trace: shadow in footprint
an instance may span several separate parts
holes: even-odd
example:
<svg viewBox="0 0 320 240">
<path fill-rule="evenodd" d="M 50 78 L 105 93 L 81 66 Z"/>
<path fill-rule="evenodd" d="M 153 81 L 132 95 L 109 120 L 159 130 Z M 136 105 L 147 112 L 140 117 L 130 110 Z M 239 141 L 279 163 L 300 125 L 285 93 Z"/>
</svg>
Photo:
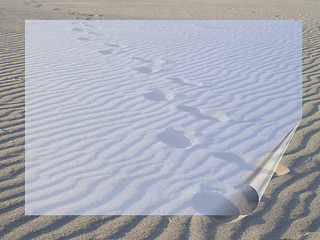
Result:
<svg viewBox="0 0 320 240">
<path fill-rule="evenodd" d="M 187 83 L 181 79 L 179 78 L 167 78 L 170 80 L 174 82 L 175 83 L 183 85 L 192 86 L 192 84 L 188 83 Z"/>
<path fill-rule="evenodd" d="M 142 95 L 147 99 L 153 101 L 160 101 L 167 100 L 165 94 L 159 90 L 155 90 L 153 91 Z"/>
<path fill-rule="evenodd" d="M 173 81 L 173 82 L 181 85 L 192 86 L 203 86 L 203 84 L 199 82 L 191 81 L 187 79 L 175 77 L 169 77 L 171 78 L 167 78 L 172 81 Z"/>
<path fill-rule="evenodd" d="M 213 116 L 211 116 L 207 114 L 202 113 L 198 108 L 194 107 L 187 106 L 181 105 L 179 106 L 176 107 L 176 108 L 182 111 L 187 112 L 199 118 L 210 120 L 218 122 L 219 120 L 219 119 Z"/>
<path fill-rule="evenodd" d="M 122 47 L 118 44 L 108 43 L 106 44 L 111 47 L 116 47 L 117 48 Z"/>
<path fill-rule="evenodd" d="M 77 38 L 78 40 L 85 41 L 90 41 L 90 39 L 88 38 L 82 37 Z"/>
<path fill-rule="evenodd" d="M 138 57 L 135 57 L 131 59 L 142 61 L 140 62 L 147 63 L 153 63 L 153 61 L 151 60 L 147 60 L 143 58 Z"/>
<path fill-rule="evenodd" d="M 152 68 L 148 67 L 138 67 L 140 68 L 136 68 L 133 70 L 140 72 L 140 73 L 144 73 L 148 74 L 152 73 Z"/>
<path fill-rule="evenodd" d="M 191 140 L 185 136 L 186 133 L 182 130 L 181 129 L 177 129 L 174 127 L 167 127 L 166 130 L 158 135 L 158 139 L 162 142 L 172 147 L 179 148 L 186 148 L 191 146 L 192 144 Z"/>
<path fill-rule="evenodd" d="M 212 155 L 213 157 L 224 160 L 227 162 L 234 162 L 239 165 L 244 166 L 242 167 L 252 168 L 252 165 L 247 163 L 243 158 L 233 153 L 229 152 L 213 152 Z"/>
<path fill-rule="evenodd" d="M 97 52 L 104 55 L 112 54 L 114 52 L 111 50 L 101 50 Z"/>
<path fill-rule="evenodd" d="M 131 59 L 137 60 L 143 63 L 150 63 L 156 65 L 162 65 L 166 63 L 167 61 L 164 60 L 159 58 L 150 59 L 146 59 L 138 57 L 134 57 Z"/>
<path fill-rule="evenodd" d="M 182 111 L 187 112 L 194 114 L 199 115 L 201 114 L 199 110 L 200 109 L 196 109 L 198 108 L 188 106 L 180 105 L 181 106 L 177 106 L 176 108 Z"/>
<path fill-rule="evenodd" d="M 172 130 L 169 129 L 164 132 L 159 134 L 158 137 L 159 140 L 168 145 L 172 147 L 179 148 L 186 148 L 192 145 L 191 141 L 184 135 L 184 132 Z"/>
<path fill-rule="evenodd" d="M 72 28 L 71 30 L 75 32 L 83 32 L 84 30 L 80 28 Z"/>
<path fill-rule="evenodd" d="M 88 34 L 99 36 L 102 36 L 102 34 L 94 32 L 88 32 Z"/>
</svg>

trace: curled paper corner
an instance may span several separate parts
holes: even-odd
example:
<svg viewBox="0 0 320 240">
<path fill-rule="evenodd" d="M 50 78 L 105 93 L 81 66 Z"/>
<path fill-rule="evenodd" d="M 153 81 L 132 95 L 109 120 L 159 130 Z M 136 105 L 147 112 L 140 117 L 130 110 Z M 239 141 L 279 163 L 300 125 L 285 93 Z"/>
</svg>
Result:
<svg viewBox="0 0 320 240">
<path fill-rule="evenodd" d="M 264 157 L 244 176 L 240 182 L 240 184 L 246 184 L 254 188 L 257 192 L 259 196 L 259 201 L 260 201 L 268 185 L 278 166 L 298 126 L 300 122 L 300 120 L 281 140 L 268 154 Z"/>
<path fill-rule="evenodd" d="M 215 189 L 201 189 L 195 193 L 192 202 L 194 209 L 198 211 L 200 214 L 218 216 L 227 217 L 243 215 L 247 215 L 253 212 L 257 207 L 285 151 L 295 132 L 300 121 L 299 121 L 276 146 L 262 159 L 244 177 L 236 187 L 228 186 L 224 186 L 223 188 Z"/>
</svg>

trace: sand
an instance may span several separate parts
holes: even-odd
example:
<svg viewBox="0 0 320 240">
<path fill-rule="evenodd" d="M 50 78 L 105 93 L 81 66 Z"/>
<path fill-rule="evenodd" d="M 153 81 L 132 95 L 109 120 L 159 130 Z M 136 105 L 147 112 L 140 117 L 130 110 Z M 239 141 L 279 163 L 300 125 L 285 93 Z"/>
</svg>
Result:
<svg viewBox="0 0 320 240">
<path fill-rule="evenodd" d="M 256 199 L 261 198 L 287 143 L 281 144 L 280 150 L 272 150 L 301 119 L 302 105 L 301 97 L 302 85 L 301 63 L 302 31 L 301 21 L 241 21 L 187 20 L 157 21 L 111 20 L 40 21 L 26 21 L 25 82 L 25 159 L 26 189 L 25 206 L 27 215 L 211 215 L 231 214 L 235 210 L 246 213 L 235 197 L 239 183 L 254 186 L 254 208 L 258 203 Z M 222 207 L 217 197 L 222 195 L 238 205 L 239 209 Z M 268 157 L 271 150 L 277 157 Z M 292 137 L 293 133 L 288 135 L 288 140 Z M 53 31 L 55 38 L 50 37 Z"/>
<path fill-rule="evenodd" d="M 75 3 L 64 3 L 56 1 L 2 1 L 0 10 L 1 16 L 0 28 L 1 32 L 1 100 L 1 175 L 0 236 L 4 239 L 68 239 L 72 238 L 87 239 L 192 239 L 259 239 L 319 239 L 319 230 L 320 216 L 318 208 L 319 204 L 319 148 L 318 143 L 320 126 L 318 109 L 319 79 L 319 16 L 320 4 L 315 1 L 276 1 L 260 2 L 243 1 L 239 2 L 225 1 L 212 3 L 204 1 L 195 3 L 167 2 L 152 2 L 146 1 L 125 3 L 116 1 L 103 4 L 98 2 L 88 5 L 83 2 Z M 82 216 L 24 216 L 24 64 L 24 19 L 298 19 L 303 20 L 303 118 L 281 162 L 290 172 L 273 178 L 270 183 L 257 209 L 248 216 L 235 220 L 201 216 Z"/>
</svg>

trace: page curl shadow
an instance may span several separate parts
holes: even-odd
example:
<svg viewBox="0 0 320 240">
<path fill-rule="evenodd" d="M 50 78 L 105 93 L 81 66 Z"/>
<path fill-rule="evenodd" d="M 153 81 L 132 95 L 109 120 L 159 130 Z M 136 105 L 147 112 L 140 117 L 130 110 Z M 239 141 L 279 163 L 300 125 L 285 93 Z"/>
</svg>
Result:
<svg viewBox="0 0 320 240">
<path fill-rule="evenodd" d="M 194 208 L 201 214 L 207 215 L 224 216 L 232 216 L 245 215 L 250 213 L 255 210 L 257 206 L 259 201 L 258 194 L 255 189 L 250 186 L 242 184 L 228 191 L 213 190 L 202 190 L 196 193 L 192 200 L 192 204 Z"/>
</svg>

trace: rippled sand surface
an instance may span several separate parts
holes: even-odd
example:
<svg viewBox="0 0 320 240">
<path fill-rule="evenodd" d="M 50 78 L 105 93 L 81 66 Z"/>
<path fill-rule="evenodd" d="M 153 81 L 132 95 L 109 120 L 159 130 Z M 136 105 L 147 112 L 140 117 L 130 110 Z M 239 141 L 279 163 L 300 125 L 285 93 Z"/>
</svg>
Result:
<svg viewBox="0 0 320 240">
<path fill-rule="evenodd" d="M 95 1 L 89 5 L 82 1 L 67 2 L 61 1 L 7 1 L 1 1 L 0 12 L 0 41 L 1 45 L 0 52 L 0 137 L 0 200 L 0 235 L 2 239 L 157 239 L 237 239 L 241 236 L 245 239 L 316 239 L 320 237 L 319 189 L 320 177 L 319 167 L 320 155 L 319 142 L 320 134 L 319 113 L 320 65 L 319 50 L 320 27 L 319 20 L 320 4 L 316 1 L 241 1 L 200 1 L 196 3 L 183 3 L 179 1 L 168 2 L 132 1 L 110 1 L 106 3 Z M 24 19 L 275 19 L 296 19 L 303 20 L 303 118 L 292 140 L 281 163 L 290 170 L 286 174 L 275 176 L 271 181 L 256 211 L 249 215 L 238 219 L 226 219 L 202 216 L 51 216 L 24 216 L 24 197 L 24 71 Z M 152 92 L 144 96 L 152 100 L 170 96 L 156 92 Z M 151 69 L 141 68 L 136 71 L 146 72 Z"/>
</svg>

